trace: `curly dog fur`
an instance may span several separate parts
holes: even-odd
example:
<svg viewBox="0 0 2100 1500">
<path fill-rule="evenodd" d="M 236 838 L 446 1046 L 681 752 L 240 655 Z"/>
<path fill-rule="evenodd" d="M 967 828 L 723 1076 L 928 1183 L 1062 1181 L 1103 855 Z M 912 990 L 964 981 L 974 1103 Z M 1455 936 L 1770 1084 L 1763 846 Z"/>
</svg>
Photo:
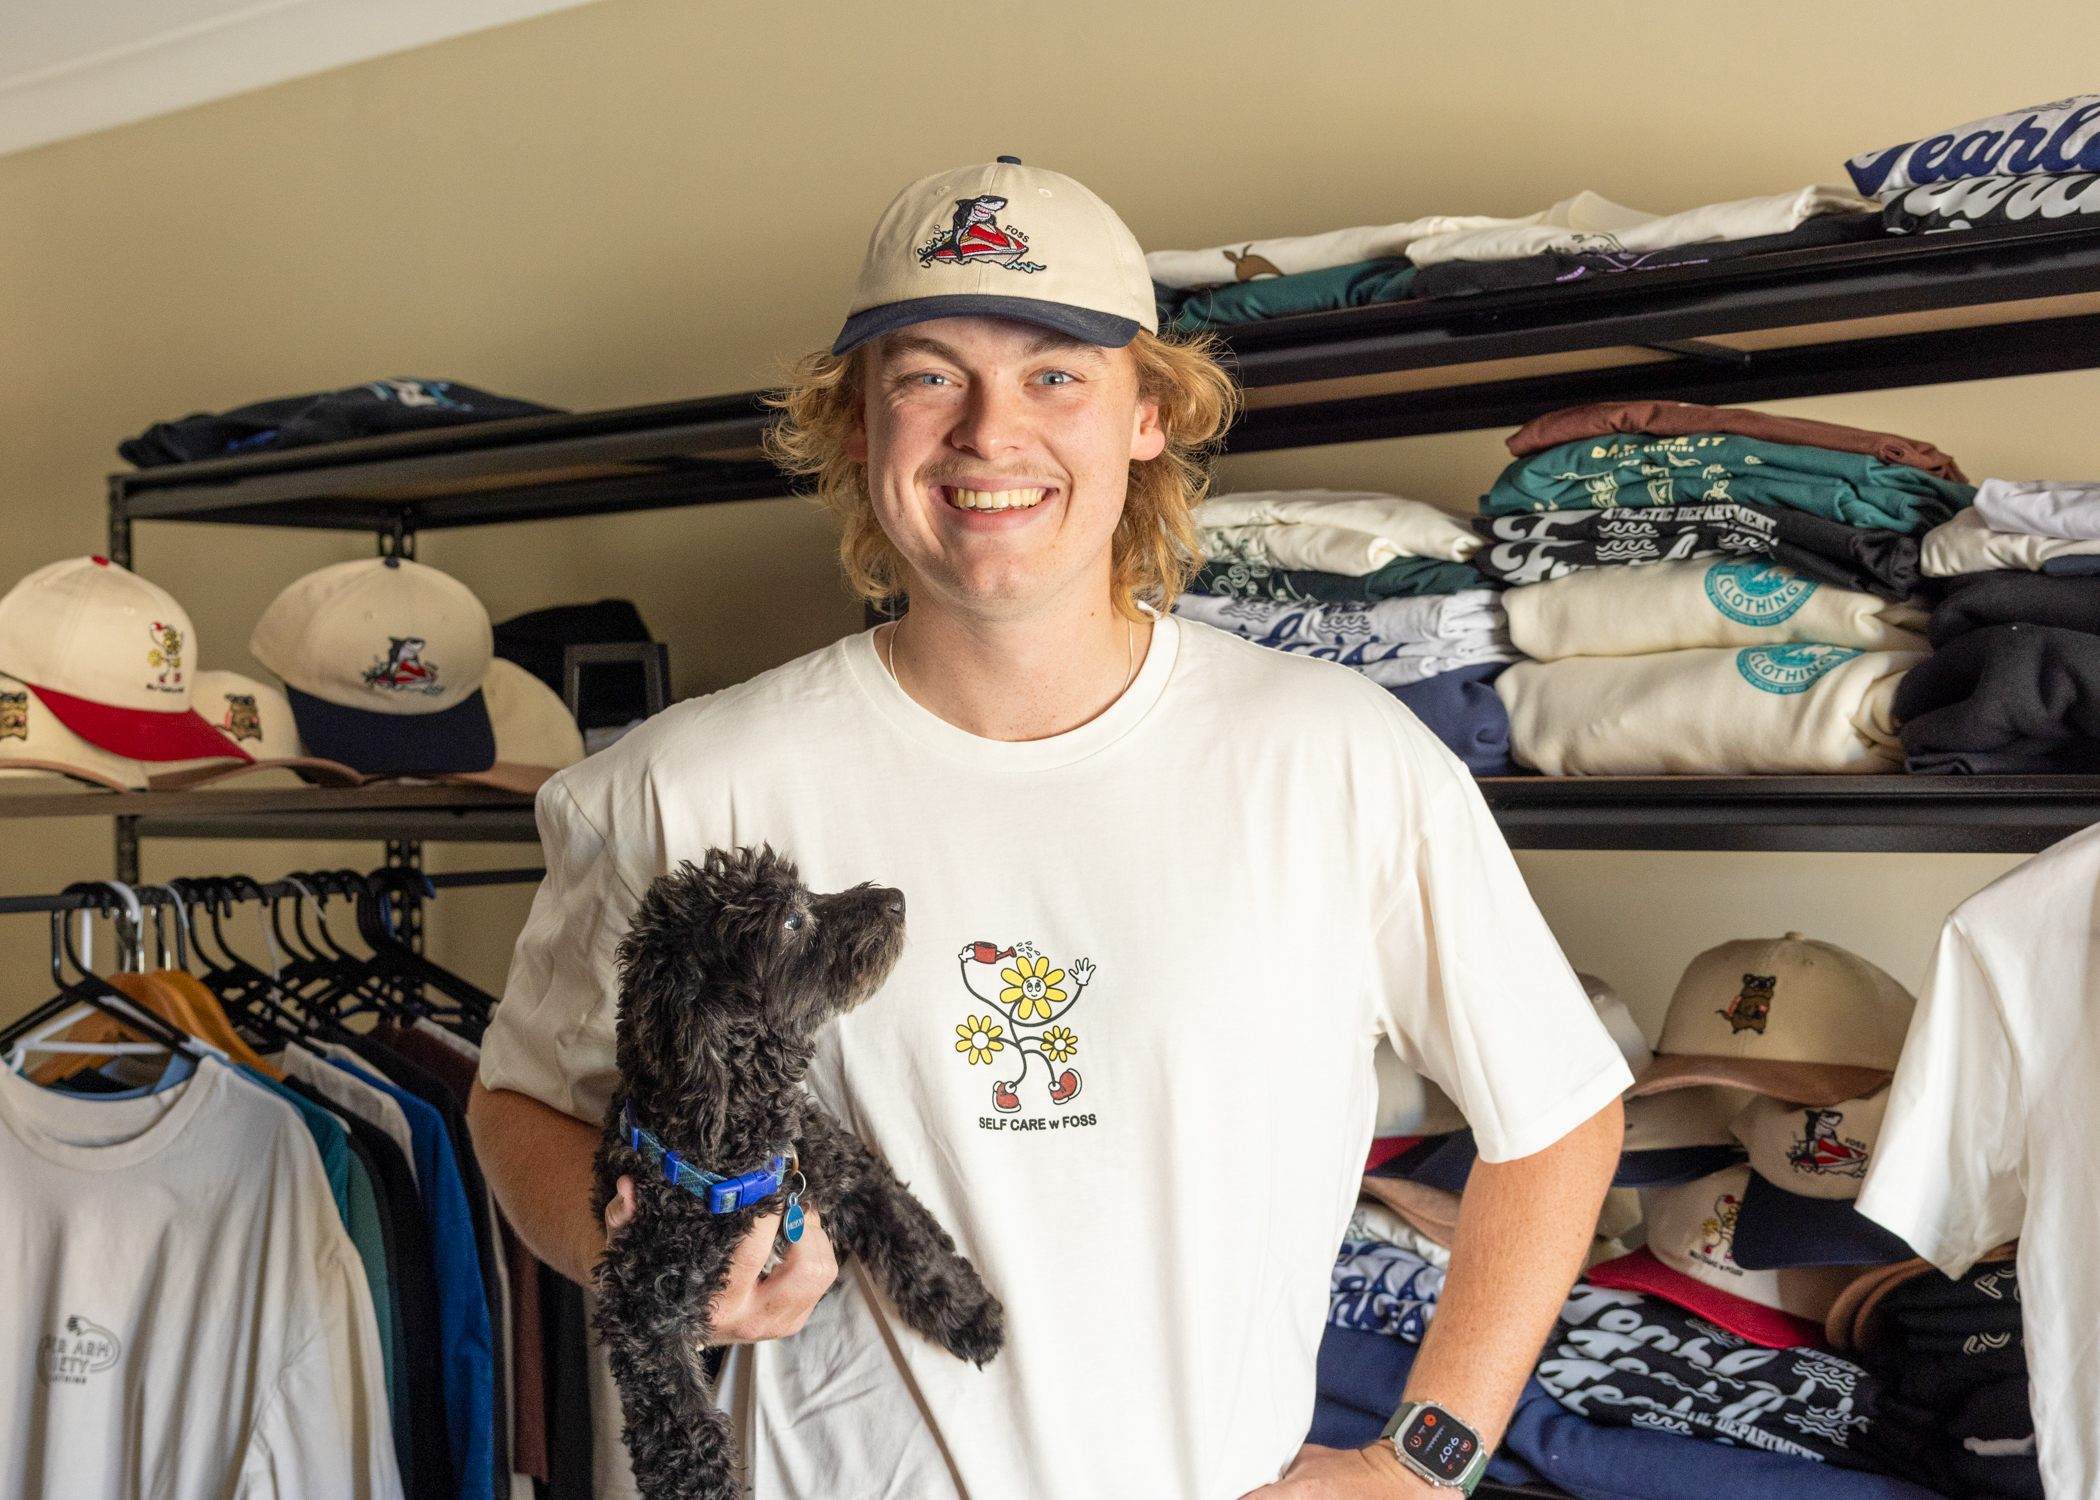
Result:
<svg viewBox="0 0 2100 1500">
<path fill-rule="evenodd" d="M 719 1216 L 687 1189 L 669 1184 L 628 1141 L 622 1107 L 631 1100 L 640 1125 L 697 1166 L 729 1176 L 754 1169 L 792 1142 L 806 1183 L 801 1201 L 818 1212 L 837 1249 L 861 1257 L 911 1328 L 981 1367 L 1004 1343 L 1004 1311 L 932 1216 L 862 1142 L 819 1111 L 800 1086 L 822 1025 L 873 995 L 903 950 L 904 898 L 899 891 L 865 884 L 832 895 L 811 894 L 788 859 L 761 848 L 709 851 L 701 867 L 687 863 L 650 886 L 621 947 L 617 1055 L 621 1078 L 595 1159 L 595 1210 L 601 1215 L 623 1174 L 636 1180 L 636 1216 L 609 1247 L 596 1269 L 601 1300 L 595 1323 L 622 1395 L 626 1442 L 643 1500 L 730 1500 L 739 1493 L 730 1425 L 708 1396 L 703 1366 L 708 1310 L 724 1284 L 732 1252 L 761 1215 L 782 1211 L 783 1193 Z"/>
</svg>

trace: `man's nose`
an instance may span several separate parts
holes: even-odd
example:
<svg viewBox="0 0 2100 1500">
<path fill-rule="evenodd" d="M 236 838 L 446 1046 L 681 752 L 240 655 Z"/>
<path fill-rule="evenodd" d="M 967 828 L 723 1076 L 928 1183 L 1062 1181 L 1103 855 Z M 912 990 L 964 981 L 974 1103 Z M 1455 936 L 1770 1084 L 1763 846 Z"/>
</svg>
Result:
<svg viewBox="0 0 2100 1500">
<path fill-rule="evenodd" d="M 985 458 L 992 458 L 1019 445 L 1025 433 L 1026 413 L 1021 391 L 998 381 L 973 382 L 967 401 L 950 433 L 950 445 Z"/>
</svg>

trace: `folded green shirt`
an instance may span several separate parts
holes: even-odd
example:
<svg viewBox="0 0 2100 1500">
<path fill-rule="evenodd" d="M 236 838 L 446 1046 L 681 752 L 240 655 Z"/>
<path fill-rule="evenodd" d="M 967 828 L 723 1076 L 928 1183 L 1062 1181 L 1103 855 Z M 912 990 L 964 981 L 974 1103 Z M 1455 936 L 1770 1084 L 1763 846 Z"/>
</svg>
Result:
<svg viewBox="0 0 2100 1500">
<path fill-rule="evenodd" d="M 1191 332 L 1274 318 L 1405 299 L 1418 268 L 1404 258 L 1388 258 L 1192 291 L 1181 298 L 1177 312 L 1162 325 Z"/>
<path fill-rule="evenodd" d="M 1973 502 L 1976 488 L 1868 456 L 1728 434 L 1659 437 L 1616 434 L 1572 441 L 1509 465 L 1481 501 L 1482 514 L 1724 502 L 1783 505 L 1848 525 L 1914 532 L 1942 523 Z"/>
<path fill-rule="evenodd" d="M 1236 561 L 1215 563 L 1202 569 L 1191 582 L 1190 592 L 1215 595 L 1290 601 L 1359 602 L 1396 597 L 1454 593 L 1469 589 L 1501 587 L 1467 564 L 1419 557 L 1396 558 L 1368 575 L 1352 576 L 1317 571 L 1272 569 Z"/>
</svg>

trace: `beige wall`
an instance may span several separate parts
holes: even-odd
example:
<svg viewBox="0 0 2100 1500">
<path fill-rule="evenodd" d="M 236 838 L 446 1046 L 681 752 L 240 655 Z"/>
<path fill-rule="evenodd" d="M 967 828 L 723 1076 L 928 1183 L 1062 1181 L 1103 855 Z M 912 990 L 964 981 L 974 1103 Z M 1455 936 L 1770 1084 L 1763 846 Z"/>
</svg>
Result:
<svg viewBox="0 0 2100 1500">
<path fill-rule="evenodd" d="M 1981 30 L 1972 4 L 1630 1 L 1580 7 L 1534 3 L 1140 6 L 1096 0 L 1021 7 L 715 6 L 684 0 L 606 1 L 0 160 L 0 575 L 102 546 L 101 480 L 118 439 L 161 417 L 391 374 L 444 376 L 583 409 L 742 389 L 833 333 L 867 227 L 897 185 L 945 165 L 1006 152 L 1077 174 L 1115 203 L 1148 246 L 1189 246 L 1445 212 L 1524 213 L 1584 187 L 1658 212 L 1840 178 L 1842 158 L 1969 117 L 2093 87 L 2100 7 L 2002 3 Z M 834 581 L 823 518 L 785 501 L 426 536 L 422 555 L 476 587 L 495 614 L 610 593 L 635 598 L 672 651 L 681 694 L 720 687 L 855 628 L 858 614 Z M 1545 854 L 1524 861 L 1572 956 L 1620 983 L 1652 1021 L 1684 959 L 1707 942 L 1795 925 L 1854 945 L 1912 981 L 1945 907 L 2012 861 L 1944 858 Z M 2076 374 L 1778 405 L 1929 437 L 1981 474 L 2100 473 L 2090 419 L 2100 377 Z M 203 665 L 248 669 L 246 629 L 276 589 L 310 567 L 368 551 L 364 537 L 164 525 L 140 527 L 138 567 L 182 597 L 198 624 Z M 1500 433 L 1475 433 L 1234 460 L 1228 482 L 1375 485 L 1463 507 L 1493 478 Z M 0 891 L 42 891 L 109 870 L 105 824 L 0 822 Z M 495 984 L 519 908 L 515 894 L 483 893 L 440 902 L 437 950 Z M 146 874 L 375 862 L 373 846 L 151 845 Z M 0 918 L 0 1015 L 41 997 L 41 923 Z M 448 850 L 451 862 L 511 863 L 528 849 Z"/>
</svg>

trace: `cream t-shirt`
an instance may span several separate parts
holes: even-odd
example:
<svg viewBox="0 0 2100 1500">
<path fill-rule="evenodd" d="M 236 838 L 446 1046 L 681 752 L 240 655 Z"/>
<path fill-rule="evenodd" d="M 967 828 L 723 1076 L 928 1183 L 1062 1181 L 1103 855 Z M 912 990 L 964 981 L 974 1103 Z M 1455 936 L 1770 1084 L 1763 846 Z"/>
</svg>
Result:
<svg viewBox="0 0 2100 1500">
<path fill-rule="evenodd" d="M 1459 1105 L 1491 1162 L 1537 1152 L 1604 1107 L 1631 1077 L 1553 941 L 1467 772 L 1389 695 L 1343 667 L 1287 656 L 1169 617 L 1129 689 L 1099 718 L 1063 736 L 1016 744 L 973 737 L 919 707 L 894 684 L 865 634 L 663 715 L 546 785 L 537 804 L 548 868 L 484 1046 L 481 1079 L 597 1121 L 616 1083 L 614 950 L 642 891 L 664 870 L 718 845 L 772 843 L 821 891 L 870 879 L 902 888 L 910 907 L 906 952 L 880 994 L 826 1030 L 809 1081 L 818 1099 L 887 1159 L 1006 1303 L 1008 1347 L 981 1372 L 920 1338 L 851 1270 L 801 1335 L 747 1351 L 732 1384 L 758 1500 L 960 1493 L 978 1500 L 1230 1500 L 1278 1476 L 1308 1429 L 1330 1270 L 1354 1200 L 1376 1108 L 1373 1047 L 1380 1034 Z"/>
<path fill-rule="evenodd" d="M 0 1068 L 0 1261 L 9 1279 L 0 1319 L 0 1493 L 21 1500 L 139 1500 L 161 1496 L 210 1496 L 238 1500 L 398 1500 L 400 1494 L 377 1325 L 367 1279 L 338 1216 L 313 1142 L 291 1107 L 207 1057 L 187 1081 L 146 1098 L 110 1100 L 48 1091 Z"/>
<path fill-rule="evenodd" d="M 2033 858 L 1962 903 L 1947 919 L 1910 1024 L 1858 1210 L 1904 1239 L 1949 1276 L 1960 1276 L 1988 1250 L 2015 1238 L 2037 1450 L 2045 1491 L 2054 1498 L 2100 1494 L 2100 1222 L 2100 921 L 2100 828 L 2087 828 Z"/>
</svg>

